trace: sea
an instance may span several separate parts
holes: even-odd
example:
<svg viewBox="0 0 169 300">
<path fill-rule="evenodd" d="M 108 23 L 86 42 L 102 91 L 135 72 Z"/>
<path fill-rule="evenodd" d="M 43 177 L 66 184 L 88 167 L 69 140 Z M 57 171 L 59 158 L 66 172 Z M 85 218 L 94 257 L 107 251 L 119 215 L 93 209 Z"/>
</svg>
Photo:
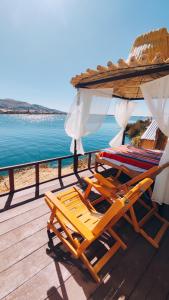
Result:
<svg viewBox="0 0 169 300">
<path fill-rule="evenodd" d="M 65 119 L 65 115 L 25 115 L 27 114 L 10 115 L 0 114 L 0 167 L 12 166 L 13 165 L 41 160 L 63 156 L 71 154 L 69 149 L 70 149 L 71 138 L 66 133 L 64 127 Z M 103 149 L 109 146 L 109 142 L 117 133 L 120 129 L 114 117 L 115 116 L 106 116 L 102 127 L 95 133 L 85 137 L 82 139 L 85 151 L 89 151 Z M 133 117 L 128 121 L 133 123 L 139 119 L 145 119 L 145 117 Z M 125 143 L 130 143 L 130 139 L 126 137 Z"/>
</svg>

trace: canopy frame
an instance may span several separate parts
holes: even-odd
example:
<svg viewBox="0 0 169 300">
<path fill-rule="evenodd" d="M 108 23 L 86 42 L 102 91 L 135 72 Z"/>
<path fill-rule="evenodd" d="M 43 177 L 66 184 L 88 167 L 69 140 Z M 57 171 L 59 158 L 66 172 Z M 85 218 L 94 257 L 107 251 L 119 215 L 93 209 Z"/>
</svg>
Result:
<svg viewBox="0 0 169 300">
<path fill-rule="evenodd" d="M 161 28 L 141 35 L 137 37 L 130 51 L 128 58 L 125 60 L 121 58 L 115 64 L 111 61 L 107 61 L 107 66 L 97 65 L 96 69 L 87 68 L 85 72 L 84 72 L 71 78 L 71 83 L 76 89 L 80 88 L 87 89 L 101 89 L 112 88 L 112 98 L 115 98 L 128 101 L 142 101 L 144 98 L 140 86 L 150 81 L 169 75 L 169 33 L 167 28 Z M 77 155 L 76 146 L 76 142 L 75 140 L 74 154 Z M 124 144 L 125 136 L 125 132 L 124 130 L 123 142 Z"/>
<path fill-rule="evenodd" d="M 147 75 L 155 75 L 154 78 L 155 79 L 162 77 L 169 74 L 169 63 L 162 63 L 160 64 L 156 64 L 147 66 L 141 66 L 136 68 L 120 69 L 125 73 L 121 74 L 117 74 L 117 71 L 115 71 L 115 74 L 108 77 L 104 77 L 104 73 L 103 71 L 102 77 L 98 79 L 94 79 L 95 75 L 90 75 L 90 80 L 86 81 L 86 79 L 81 80 L 81 82 L 75 85 L 75 88 L 91 88 L 96 85 L 100 85 L 98 87 L 94 87 L 95 89 L 99 88 L 103 88 L 104 90 L 104 85 L 105 83 L 109 83 L 120 80 L 124 80 L 134 78 L 138 78 L 136 77 L 143 78 Z M 117 94 L 113 94 L 112 97 L 118 98 L 126 100 L 144 100 L 144 98 L 143 97 L 139 98 L 135 97 L 130 98 L 116 95 Z M 144 70 L 143 67 L 147 67 Z M 140 84 L 140 82 L 139 81 L 138 88 Z M 151 80 L 146 80 L 149 81 Z"/>
</svg>

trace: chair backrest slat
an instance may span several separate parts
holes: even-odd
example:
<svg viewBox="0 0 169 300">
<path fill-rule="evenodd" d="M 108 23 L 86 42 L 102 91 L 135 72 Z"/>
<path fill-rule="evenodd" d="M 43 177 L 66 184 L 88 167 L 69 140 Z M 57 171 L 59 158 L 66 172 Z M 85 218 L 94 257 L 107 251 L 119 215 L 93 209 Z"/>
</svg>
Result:
<svg viewBox="0 0 169 300">
<path fill-rule="evenodd" d="M 62 221 L 63 223 L 65 222 L 64 218 L 69 221 L 84 238 L 89 240 L 93 239 L 94 235 L 76 216 L 65 207 L 65 205 L 60 202 L 55 195 L 54 196 L 51 192 L 47 192 L 45 195 L 45 200 L 47 203 L 48 205 L 48 202 L 51 202 L 54 208 L 55 206 L 56 210 L 56 217 L 57 215 L 57 209 L 64 217 Z"/>
</svg>

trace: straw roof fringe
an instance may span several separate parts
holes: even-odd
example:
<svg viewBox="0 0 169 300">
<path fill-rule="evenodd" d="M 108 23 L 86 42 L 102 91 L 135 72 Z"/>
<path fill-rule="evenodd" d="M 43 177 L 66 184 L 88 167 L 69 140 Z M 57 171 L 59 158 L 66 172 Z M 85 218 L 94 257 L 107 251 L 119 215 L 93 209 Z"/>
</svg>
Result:
<svg viewBox="0 0 169 300">
<path fill-rule="evenodd" d="M 76 87 L 101 88 L 113 88 L 114 92 L 114 96 L 129 99 L 138 99 L 143 97 L 141 93 L 140 87 L 140 83 L 146 82 L 165 75 L 169 74 L 169 34 L 166 28 L 161 28 L 161 29 L 150 32 L 137 37 L 132 47 L 127 60 L 120 58 L 117 63 L 114 64 L 112 61 L 108 61 L 106 66 L 97 65 L 96 70 L 91 69 L 87 68 L 86 72 L 80 74 L 75 76 L 71 80 L 72 85 Z M 133 75 L 130 76 L 131 72 Z M 124 79 L 122 79 L 124 74 Z"/>
</svg>

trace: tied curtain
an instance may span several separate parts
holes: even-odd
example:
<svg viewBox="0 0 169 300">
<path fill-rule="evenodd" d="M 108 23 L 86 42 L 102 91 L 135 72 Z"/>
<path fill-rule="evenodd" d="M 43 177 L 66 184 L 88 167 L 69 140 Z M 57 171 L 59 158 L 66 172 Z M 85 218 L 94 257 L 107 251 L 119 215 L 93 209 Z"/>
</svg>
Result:
<svg viewBox="0 0 169 300">
<path fill-rule="evenodd" d="M 141 90 L 144 97 L 147 103 L 149 109 L 153 117 L 156 121 L 161 131 L 169 138 L 169 80 L 169 75 L 141 85 Z M 156 178 L 155 184 L 153 192 L 152 199 L 160 204 L 164 203 L 169 204 L 169 168 L 165 168 Z M 169 162 L 169 139 L 168 141 L 163 154 L 160 161 L 160 165 Z"/>
<path fill-rule="evenodd" d="M 76 139 L 76 146 L 77 154 L 84 154 L 84 151 L 81 138 L 97 131 L 101 126 L 103 122 L 105 115 L 107 115 L 109 107 L 111 102 L 113 91 L 112 89 L 86 89 L 80 88 L 77 92 L 76 96 L 65 121 L 65 131 L 72 139 L 70 150 L 74 154 L 74 143 Z"/>
<path fill-rule="evenodd" d="M 122 143 L 123 135 L 129 119 L 135 107 L 136 103 L 130 101 L 124 100 L 119 100 L 116 102 L 115 111 L 115 118 L 118 124 L 121 128 L 120 132 L 112 139 L 109 143 L 111 147 L 116 147 L 121 145 Z"/>
</svg>

